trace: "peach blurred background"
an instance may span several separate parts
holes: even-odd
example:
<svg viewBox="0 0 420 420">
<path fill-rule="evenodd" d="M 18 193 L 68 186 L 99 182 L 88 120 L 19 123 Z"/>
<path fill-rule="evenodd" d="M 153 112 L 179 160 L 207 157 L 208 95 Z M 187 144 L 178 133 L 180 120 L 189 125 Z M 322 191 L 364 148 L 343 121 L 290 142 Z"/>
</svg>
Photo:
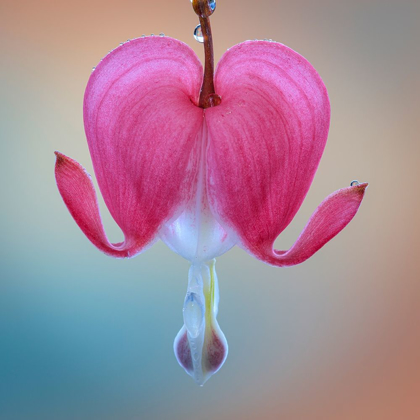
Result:
<svg viewBox="0 0 420 420">
<path fill-rule="evenodd" d="M 331 128 L 326 150 L 309 194 L 295 220 L 278 241 L 278 247 L 290 247 L 316 206 L 331 192 L 347 185 L 354 179 L 371 183 L 359 214 L 342 233 L 305 264 L 288 269 L 271 268 L 236 248 L 217 260 L 221 294 L 219 321 L 231 348 L 225 366 L 201 389 L 178 366 L 172 351 L 172 342 L 182 323 L 182 304 L 186 288 L 188 264 L 160 243 L 135 259 L 123 261 L 106 258 L 88 242 L 67 212 L 56 189 L 53 173 L 55 149 L 75 158 L 93 173 L 83 129 L 82 104 L 84 90 L 92 68 L 106 53 L 125 40 L 146 34 L 162 32 L 190 44 L 202 59 L 202 47 L 192 37 L 197 20 L 188 0 L 156 1 L 46 1 L 2 0 L 0 4 L 1 55 L 0 174 L 2 180 L 0 290 L 0 419 L 167 419 L 408 420 L 420 419 L 420 224 L 419 220 L 420 92 L 420 3 L 416 1 L 357 0 L 283 1 L 219 0 L 212 21 L 217 61 L 228 47 L 247 39 L 271 38 L 289 46 L 307 58 L 319 72 L 329 91 L 332 109 Z M 114 241 L 121 236 L 102 204 L 106 227 Z"/>
</svg>

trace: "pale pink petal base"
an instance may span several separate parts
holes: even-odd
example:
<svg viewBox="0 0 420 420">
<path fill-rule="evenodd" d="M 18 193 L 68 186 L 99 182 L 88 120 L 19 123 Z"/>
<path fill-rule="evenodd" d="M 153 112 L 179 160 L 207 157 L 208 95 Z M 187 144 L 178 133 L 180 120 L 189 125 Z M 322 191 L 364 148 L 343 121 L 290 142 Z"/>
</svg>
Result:
<svg viewBox="0 0 420 420">
<path fill-rule="evenodd" d="M 105 253 L 111 256 L 119 258 L 132 257 L 141 251 L 148 244 L 141 238 L 137 238 L 131 235 L 126 236 L 124 243 L 110 243 L 106 236 L 101 219 L 96 195 L 93 183 L 89 175 L 81 165 L 72 159 L 58 152 L 55 152 L 57 158 L 55 169 L 56 182 L 61 195 L 69 211 L 80 228 L 91 242 L 98 248 Z"/>
<path fill-rule="evenodd" d="M 357 212 L 364 196 L 365 191 L 368 185 L 367 183 L 357 185 L 341 189 L 328 196 L 319 206 L 313 214 L 297 240 L 291 248 L 287 251 L 273 250 L 273 242 L 268 242 L 256 245 L 248 243 L 243 244 L 244 248 L 257 257 L 269 264 L 277 266 L 292 266 L 303 262 L 309 258 L 342 230 L 350 222 Z"/>
</svg>

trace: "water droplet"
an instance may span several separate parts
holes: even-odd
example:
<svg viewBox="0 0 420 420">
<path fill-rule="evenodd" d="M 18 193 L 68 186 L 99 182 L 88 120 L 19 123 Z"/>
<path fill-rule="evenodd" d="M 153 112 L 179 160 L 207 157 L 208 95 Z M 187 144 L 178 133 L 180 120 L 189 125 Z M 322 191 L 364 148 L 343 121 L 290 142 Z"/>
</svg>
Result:
<svg viewBox="0 0 420 420">
<path fill-rule="evenodd" d="M 151 35 L 153 38 L 154 34 L 154 33 L 152 33 Z"/>
<path fill-rule="evenodd" d="M 125 44 L 123 43 L 118 44 L 121 46 Z"/>
<path fill-rule="evenodd" d="M 210 0 L 208 4 L 209 4 L 210 9 L 214 12 L 214 11 L 216 7 L 216 1 L 214 0 Z"/>
<path fill-rule="evenodd" d="M 350 184 L 350 186 L 356 186 L 360 184 L 358 180 L 353 180 Z"/>
<path fill-rule="evenodd" d="M 143 34 L 142 33 L 141 38 L 145 38 L 145 34 Z"/>
<path fill-rule="evenodd" d="M 202 32 L 201 26 L 199 23 L 194 30 L 194 37 L 198 42 L 202 43 L 204 42 L 204 38 Z"/>
<path fill-rule="evenodd" d="M 132 39 L 127 39 L 127 42 L 130 42 L 131 40 Z"/>
<path fill-rule="evenodd" d="M 160 33 L 159 35 L 160 37 L 164 37 L 166 35 L 164 33 Z"/>
<path fill-rule="evenodd" d="M 92 72 L 95 71 L 96 67 L 93 67 L 92 70 Z"/>
<path fill-rule="evenodd" d="M 185 299 L 183 310 L 184 323 L 186 328 L 188 332 L 192 338 L 196 338 L 200 333 L 204 320 L 204 308 L 199 295 L 193 292 L 188 292 Z"/>
<path fill-rule="evenodd" d="M 215 94 L 210 94 L 208 98 L 208 103 L 210 107 L 213 107 L 219 105 L 221 102 L 221 97 L 219 95 Z"/>
</svg>

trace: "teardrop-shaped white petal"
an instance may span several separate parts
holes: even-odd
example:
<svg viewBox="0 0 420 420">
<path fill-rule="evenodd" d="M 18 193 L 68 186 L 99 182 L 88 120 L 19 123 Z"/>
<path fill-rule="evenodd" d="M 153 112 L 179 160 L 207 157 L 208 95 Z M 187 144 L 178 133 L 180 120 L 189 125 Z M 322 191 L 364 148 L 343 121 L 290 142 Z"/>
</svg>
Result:
<svg viewBox="0 0 420 420">
<path fill-rule="evenodd" d="M 174 352 L 179 363 L 185 370 L 199 385 L 203 385 L 210 377 L 220 369 L 227 357 L 228 347 L 226 339 L 218 324 L 216 317 L 218 310 L 218 282 L 215 267 L 215 260 L 206 263 L 196 264 L 190 266 L 188 290 L 184 305 L 184 324 L 175 339 L 174 346 Z M 201 307 L 201 302 L 205 303 Z"/>
</svg>

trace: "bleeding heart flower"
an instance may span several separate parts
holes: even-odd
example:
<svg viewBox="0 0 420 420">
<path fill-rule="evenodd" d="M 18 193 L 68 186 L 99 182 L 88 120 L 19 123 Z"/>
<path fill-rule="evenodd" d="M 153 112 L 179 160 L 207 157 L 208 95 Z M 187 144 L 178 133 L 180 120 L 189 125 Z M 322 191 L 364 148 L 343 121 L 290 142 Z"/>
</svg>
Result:
<svg viewBox="0 0 420 420">
<path fill-rule="evenodd" d="M 326 143 L 330 117 L 330 108 L 326 88 L 316 71 L 303 57 L 282 44 L 266 41 L 247 41 L 233 47 L 224 54 L 213 77 L 213 52 L 209 17 L 216 5 L 213 1 L 193 0 L 193 8 L 199 16 L 206 54 L 204 77 L 202 67 L 195 53 L 184 43 L 168 37 L 144 37 L 125 43 L 106 56 L 91 75 L 84 98 L 84 118 L 86 135 L 98 183 L 108 209 L 126 237 L 123 243 L 109 243 L 103 228 L 94 187 L 89 176 L 77 162 L 57 152 L 56 177 L 58 188 L 73 218 L 91 242 L 103 252 L 117 258 L 132 257 L 145 250 L 160 238 L 173 250 L 191 262 L 188 289 L 183 309 L 184 325 L 175 339 L 174 348 L 178 362 L 201 385 L 221 367 L 227 356 L 227 342 L 216 320 L 219 297 L 214 258 L 238 245 L 260 260 L 276 266 L 291 266 L 305 261 L 344 228 L 358 211 L 367 184 L 358 184 L 337 191 L 325 199 L 316 210 L 294 245 L 287 251 L 273 250 L 273 242 L 291 221 L 301 205 L 313 179 Z"/>
</svg>

